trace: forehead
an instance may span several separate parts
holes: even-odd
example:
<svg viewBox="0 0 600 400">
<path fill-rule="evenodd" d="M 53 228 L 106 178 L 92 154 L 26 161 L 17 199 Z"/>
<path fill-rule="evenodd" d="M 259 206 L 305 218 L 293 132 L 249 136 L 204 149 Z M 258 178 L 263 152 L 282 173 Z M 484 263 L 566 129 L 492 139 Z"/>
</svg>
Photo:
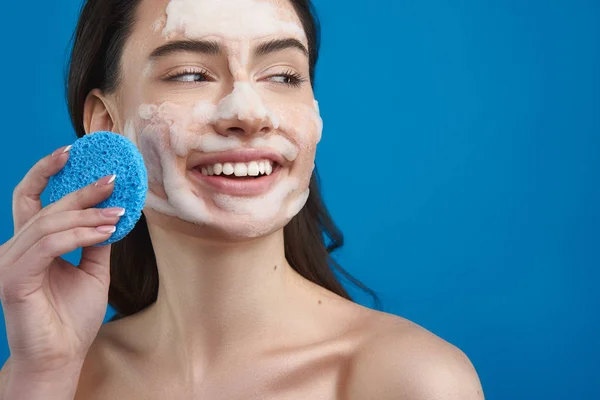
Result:
<svg viewBox="0 0 600 400">
<path fill-rule="evenodd" d="M 178 39 L 199 39 L 207 37 L 218 37 L 224 39 L 250 40 L 275 35 L 294 37 L 306 44 L 306 37 L 300 21 L 290 0 L 143 0 L 136 11 L 136 21 L 133 33 L 149 40 L 153 43 Z"/>
</svg>

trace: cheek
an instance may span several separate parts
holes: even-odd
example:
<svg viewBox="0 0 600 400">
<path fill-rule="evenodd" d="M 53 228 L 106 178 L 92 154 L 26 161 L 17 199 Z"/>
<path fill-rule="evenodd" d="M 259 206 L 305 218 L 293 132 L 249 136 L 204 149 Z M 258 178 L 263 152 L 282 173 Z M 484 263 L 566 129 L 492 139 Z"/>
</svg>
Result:
<svg viewBox="0 0 600 400">
<path fill-rule="evenodd" d="M 278 115 L 281 121 L 280 130 L 292 139 L 297 144 L 297 156 L 294 161 L 289 174 L 299 179 L 301 187 L 307 187 L 313 170 L 317 145 L 321 138 L 322 130 L 322 122 L 318 112 L 315 108 L 304 105 L 294 105 L 292 106 L 274 106 L 276 115 Z"/>
<path fill-rule="evenodd" d="M 161 127 L 156 125 L 149 124 L 142 128 L 138 140 L 138 145 L 141 153 L 142 153 L 148 173 L 149 182 L 163 184 L 163 170 L 160 155 L 160 150 L 165 148 L 167 145 L 168 126 Z"/>
<path fill-rule="evenodd" d="M 295 142 L 303 149 L 315 148 L 321 138 L 322 126 L 322 122 L 318 111 L 313 107 L 308 106 L 304 104 L 290 104 L 286 105 L 276 104 L 272 104 L 270 107 L 278 118 L 280 123 L 279 128 L 282 132 L 285 132 L 293 137 Z"/>
<path fill-rule="evenodd" d="M 159 104 L 142 104 L 138 109 L 138 116 L 142 122 L 150 129 L 158 130 L 160 135 L 164 140 L 162 144 L 165 149 L 167 148 L 176 155 L 180 157 L 184 157 L 192 150 L 201 147 L 203 139 L 202 135 L 212 131 L 210 124 L 210 120 L 215 111 L 215 105 L 205 102 L 199 102 L 187 104 L 178 104 L 170 102 L 164 102 Z M 151 136 L 156 133 L 150 132 Z"/>
</svg>

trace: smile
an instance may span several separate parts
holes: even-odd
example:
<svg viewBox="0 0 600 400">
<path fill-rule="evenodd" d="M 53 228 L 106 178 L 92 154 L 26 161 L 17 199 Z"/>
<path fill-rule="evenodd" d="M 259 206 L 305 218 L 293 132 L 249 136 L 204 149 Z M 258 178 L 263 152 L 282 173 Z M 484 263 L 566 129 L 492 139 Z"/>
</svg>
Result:
<svg viewBox="0 0 600 400">
<path fill-rule="evenodd" d="M 244 177 L 248 176 L 253 177 L 258 177 L 266 175 L 270 175 L 273 171 L 274 162 L 270 160 L 259 160 L 255 161 L 252 161 L 248 163 L 235 163 L 231 162 L 210 164 L 208 165 L 196 167 L 199 168 L 203 176 L 217 176 L 221 175 L 228 176 L 231 178 L 238 177 Z"/>
<path fill-rule="evenodd" d="M 209 154 L 205 153 L 199 155 L 197 160 L 192 160 L 189 170 L 194 180 L 215 192 L 236 196 L 259 196 L 269 191 L 274 185 L 283 169 L 284 159 L 278 154 L 268 151 L 247 149 L 238 151 Z"/>
</svg>

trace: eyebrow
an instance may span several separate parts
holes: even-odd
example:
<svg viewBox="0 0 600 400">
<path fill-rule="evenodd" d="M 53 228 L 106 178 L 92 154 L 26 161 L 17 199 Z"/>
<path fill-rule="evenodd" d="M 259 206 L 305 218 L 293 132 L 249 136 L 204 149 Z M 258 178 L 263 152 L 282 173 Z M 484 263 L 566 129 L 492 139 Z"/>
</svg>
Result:
<svg viewBox="0 0 600 400">
<path fill-rule="evenodd" d="M 215 56 L 220 55 L 222 51 L 219 43 L 213 41 L 193 40 L 181 40 L 168 43 L 153 50 L 149 57 L 151 59 L 161 58 L 170 54 L 183 51 L 192 52 Z"/>
<path fill-rule="evenodd" d="M 298 40 L 293 38 L 288 38 L 286 39 L 277 39 L 266 42 L 259 45 L 255 50 L 254 55 L 258 57 L 262 56 L 287 49 L 297 49 L 301 51 L 304 55 L 308 57 L 309 53 L 305 46 Z"/>
<path fill-rule="evenodd" d="M 173 53 L 184 51 L 205 54 L 205 55 L 218 56 L 222 54 L 222 50 L 221 46 L 218 42 L 199 40 L 180 40 L 165 44 L 153 50 L 149 57 L 151 59 L 161 58 Z M 291 38 L 286 39 L 275 39 L 261 44 L 255 49 L 254 54 L 257 57 L 263 56 L 280 51 L 288 49 L 299 49 L 304 55 L 308 57 L 309 53 L 307 49 L 299 40 Z"/>
</svg>

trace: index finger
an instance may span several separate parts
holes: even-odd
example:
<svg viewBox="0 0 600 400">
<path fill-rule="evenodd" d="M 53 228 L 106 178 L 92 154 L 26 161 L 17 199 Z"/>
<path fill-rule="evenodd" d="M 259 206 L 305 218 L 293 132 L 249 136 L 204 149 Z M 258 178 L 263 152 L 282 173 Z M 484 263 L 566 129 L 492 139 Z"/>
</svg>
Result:
<svg viewBox="0 0 600 400">
<path fill-rule="evenodd" d="M 15 233 L 32 217 L 42 209 L 40 196 L 48 184 L 50 178 L 62 169 L 68 159 L 69 150 L 73 147 L 71 145 L 64 146 L 38 161 L 27 173 L 14 190 L 12 203 L 14 228 Z"/>
</svg>

